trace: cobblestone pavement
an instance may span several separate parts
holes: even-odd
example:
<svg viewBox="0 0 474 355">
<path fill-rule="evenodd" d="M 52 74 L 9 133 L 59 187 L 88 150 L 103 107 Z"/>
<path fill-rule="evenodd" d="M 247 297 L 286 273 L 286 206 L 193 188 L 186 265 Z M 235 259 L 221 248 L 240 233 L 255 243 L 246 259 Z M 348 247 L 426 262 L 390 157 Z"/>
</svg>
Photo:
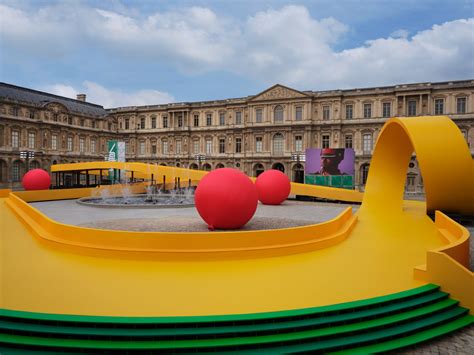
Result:
<svg viewBox="0 0 474 355">
<path fill-rule="evenodd" d="M 96 223 L 105 219 L 124 218 L 156 218 L 156 210 L 132 209 L 121 210 L 113 209 L 100 209 L 92 207 L 78 205 L 73 201 L 59 201 L 53 202 L 34 203 L 35 207 L 57 220 L 64 223 L 81 224 Z M 296 216 L 302 225 L 303 221 L 316 223 L 333 218 L 349 205 L 329 203 L 310 203 L 295 201 L 288 201 L 284 203 L 287 208 L 283 209 L 276 206 L 265 206 L 259 205 L 256 215 L 263 220 L 272 217 L 282 220 Z M 428 354 L 453 355 L 474 354 L 474 324 L 459 331 L 416 346 L 405 348 L 396 354 L 412 354 L 421 355 Z M 179 210 L 180 215 L 192 220 L 198 216 L 193 207 Z M 470 269 L 474 272 L 474 238 L 471 238 L 470 251 Z M 160 215 L 175 216 L 179 214 L 175 211 L 160 210 Z M 470 231 L 474 236 L 474 226 L 467 226 Z M 359 206 L 353 206 L 354 211 Z"/>
</svg>

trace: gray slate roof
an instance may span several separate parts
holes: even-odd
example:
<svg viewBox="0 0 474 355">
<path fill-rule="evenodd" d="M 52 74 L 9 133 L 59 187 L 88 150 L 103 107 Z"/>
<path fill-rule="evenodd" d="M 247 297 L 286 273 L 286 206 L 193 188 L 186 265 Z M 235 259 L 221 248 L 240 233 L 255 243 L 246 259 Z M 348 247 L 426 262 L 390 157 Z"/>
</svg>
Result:
<svg viewBox="0 0 474 355">
<path fill-rule="evenodd" d="M 90 103 L 64 97 L 43 92 L 0 82 L 0 99 L 4 99 L 32 104 L 38 107 L 40 107 L 53 102 L 59 103 L 65 106 L 69 111 L 91 117 L 102 117 L 107 115 L 107 111 L 102 106 Z"/>
</svg>

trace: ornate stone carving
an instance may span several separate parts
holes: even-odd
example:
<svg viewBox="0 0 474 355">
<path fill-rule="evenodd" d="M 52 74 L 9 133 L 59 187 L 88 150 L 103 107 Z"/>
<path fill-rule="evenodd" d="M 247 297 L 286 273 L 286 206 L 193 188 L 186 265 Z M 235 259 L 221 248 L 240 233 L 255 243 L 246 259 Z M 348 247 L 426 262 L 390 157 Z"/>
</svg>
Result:
<svg viewBox="0 0 474 355">
<path fill-rule="evenodd" d="M 263 93 L 259 95 L 252 99 L 255 100 L 271 100 L 276 99 L 297 98 L 301 98 L 306 97 L 306 96 L 296 91 L 279 86 L 276 86 L 268 91 Z"/>
</svg>

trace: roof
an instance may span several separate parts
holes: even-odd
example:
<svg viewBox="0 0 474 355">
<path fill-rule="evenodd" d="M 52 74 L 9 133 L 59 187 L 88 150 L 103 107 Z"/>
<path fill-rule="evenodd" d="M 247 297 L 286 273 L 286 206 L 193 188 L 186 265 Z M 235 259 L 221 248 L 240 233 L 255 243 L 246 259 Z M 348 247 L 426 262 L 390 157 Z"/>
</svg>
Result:
<svg viewBox="0 0 474 355">
<path fill-rule="evenodd" d="M 102 106 L 90 103 L 68 98 L 35 90 L 0 82 L 0 99 L 4 99 L 32 104 L 36 106 L 41 107 L 49 103 L 55 102 L 64 105 L 69 111 L 83 115 L 88 116 L 102 117 L 107 115 L 107 111 Z"/>
</svg>

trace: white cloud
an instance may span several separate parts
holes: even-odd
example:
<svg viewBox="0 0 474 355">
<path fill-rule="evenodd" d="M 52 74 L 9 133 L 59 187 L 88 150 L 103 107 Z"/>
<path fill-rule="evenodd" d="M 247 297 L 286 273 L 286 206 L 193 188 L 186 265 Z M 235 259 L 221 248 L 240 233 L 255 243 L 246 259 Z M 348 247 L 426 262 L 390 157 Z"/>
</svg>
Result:
<svg viewBox="0 0 474 355">
<path fill-rule="evenodd" d="M 79 3 L 68 3 L 28 11 L 0 5 L 1 35 L 7 46 L 19 48 L 34 56 L 55 52 L 65 56 L 83 46 L 112 58 L 132 60 L 137 64 L 155 62 L 173 66 L 185 73 L 203 73 L 215 71 L 227 71 L 268 84 L 279 82 L 303 89 L 321 89 L 383 85 L 404 82 L 457 79 L 474 77 L 474 19 L 462 19 L 438 25 L 409 37 L 409 33 L 402 29 L 394 32 L 387 38 L 377 38 L 366 42 L 363 46 L 337 51 L 333 49 L 350 28 L 336 19 L 329 18 L 318 20 L 312 17 L 306 7 L 293 5 L 258 12 L 242 21 L 227 15 L 218 14 L 209 8 L 199 7 L 178 8 L 145 16 L 134 12 L 105 10 L 88 7 Z M 91 85 L 90 89 L 99 95 L 100 89 Z"/>
<path fill-rule="evenodd" d="M 128 93 L 119 90 L 109 89 L 104 87 L 94 82 L 89 81 L 85 81 L 80 88 L 75 88 L 71 86 L 62 84 L 55 84 L 43 87 L 42 90 L 53 94 L 76 99 L 78 93 L 86 93 L 88 102 L 100 104 L 106 108 L 129 106 L 135 106 L 159 104 L 175 102 L 174 97 L 168 93 L 155 90 L 140 90 Z"/>
<path fill-rule="evenodd" d="M 409 34 L 409 32 L 407 30 L 403 29 L 398 29 L 400 30 L 393 31 L 390 35 L 390 37 L 395 38 L 404 38 L 404 39 L 408 38 Z"/>
</svg>

